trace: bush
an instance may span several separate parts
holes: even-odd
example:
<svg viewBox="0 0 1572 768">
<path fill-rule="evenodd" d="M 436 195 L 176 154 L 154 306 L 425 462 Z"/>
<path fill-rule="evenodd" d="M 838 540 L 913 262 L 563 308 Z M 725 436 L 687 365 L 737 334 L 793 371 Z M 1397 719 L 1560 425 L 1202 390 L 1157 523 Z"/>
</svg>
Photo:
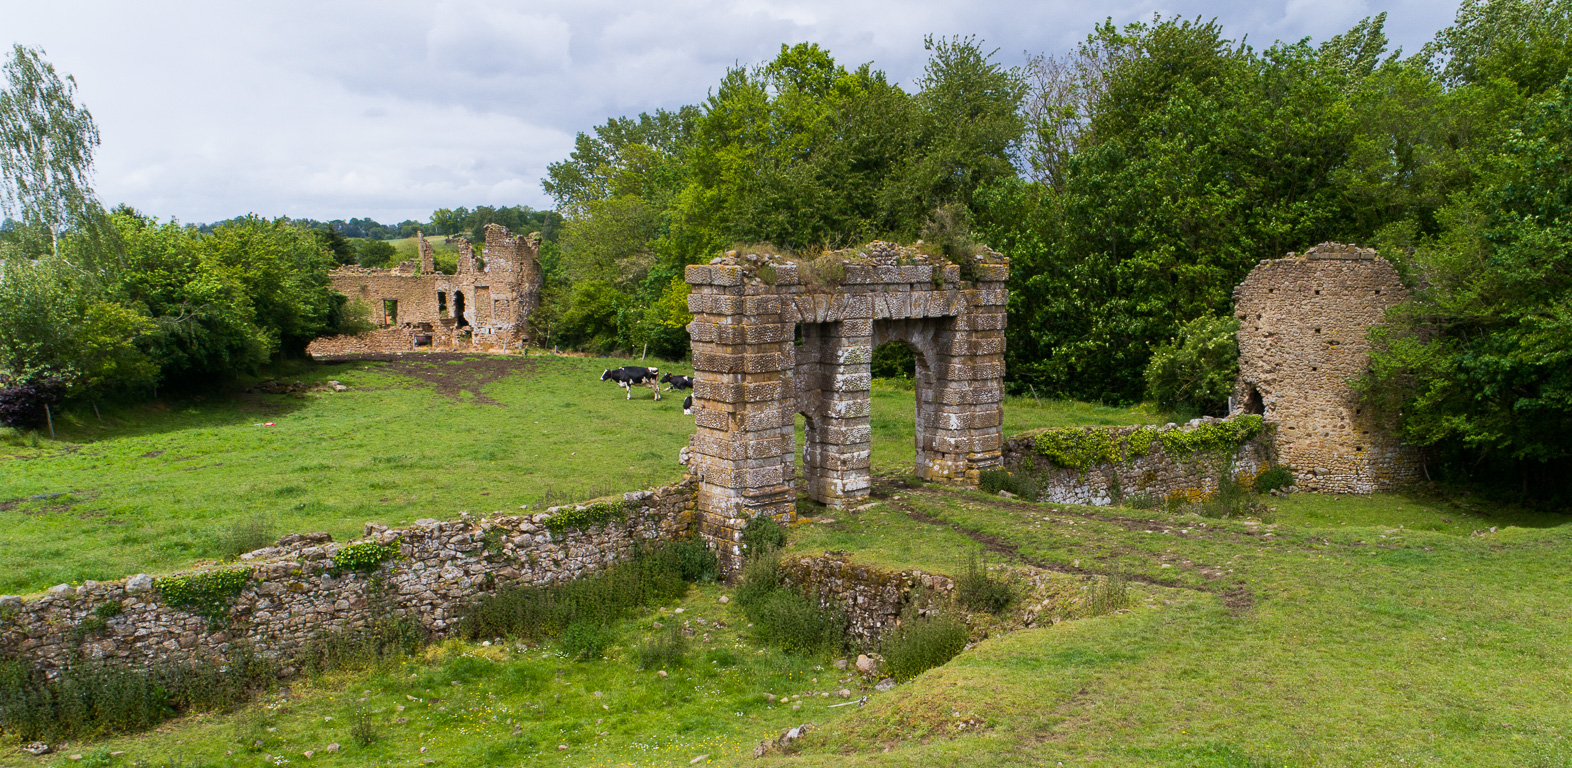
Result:
<svg viewBox="0 0 1572 768">
<path fill-rule="evenodd" d="M 1120 575 L 1109 575 L 1096 580 L 1086 588 L 1083 605 L 1083 612 L 1086 617 L 1091 617 L 1109 614 L 1128 607 L 1130 603 L 1128 591 L 1128 580 Z"/>
<path fill-rule="evenodd" d="M 771 553 L 785 546 L 787 538 L 786 532 L 775 519 L 767 515 L 760 515 L 749 520 L 744 529 L 742 539 L 744 558 L 750 560 Z"/>
<path fill-rule="evenodd" d="M 786 586 L 782 578 L 778 557 L 771 554 L 750 561 L 744 568 L 743 579 L 736 592 L 738 606 L 753 624 L 757 639 L 793 653 L 809 654 L 835 651 L 844 647 L 848 622 L 843 611 L 821 607 L 817 599 L 806 596 Z"/>
<path fill-rule="evenodd" d="M 1256 500 L 1251 488 L 1237 480 L 1233 475 L 1231 470 L 1226 470 L 1220 479 L 1217 492 L 1200 503 L 1196 511 L 1203 517 L 1219 519 L 1228 519 L 1247 516 L 1253 511 Z"/>
<path fill-rule="evenodd" d="M 931 615 L 905 621 L 884 639 L 882 649 L 885 661 L 885 671 L 893 678 L 899 681 L 909 680 L 929 669 L 943 665 L 963 650 L 968 642 L 968 629 L 956 616 L 946 614 L 935 616 Z"/>
<path fill-rule="evenodd" d="M 1147 396 L 1162 407 L 1172 409 L 1187 407 L 1222 416 L 1238 374 L 1237 320 L 1232 317 L 1212 317 L 1202 316 L 1182 325 L 1178 336 L 1155 349 L 1145 371 Z"/>
<path fill-rule="evenodd" d="M 590 620 L 579 620 L 569 625 L 562 631 L 559 642 L 561 648 L 570 658 L 581 661 L 600 659 L 616 640 L 616 630 L 610 626 Z"/>
<path fill-rule="evenodd" d="M 642 670 L 660 667 L 676 667 L 684 664 L 690 643 L 677 624 L 671 623 L 659 634 L 640 643 L 635 649 L 634 655 L 638 668 Z"/>
<path fill-rule="evenodd" d="M 380 740 L 380 733 L 371 714 L 362 707 L 356 711 L 349 729 L 350 737 L 354 743 L 363 748 L 368 747 Z"/>
<path fill-rule="evenodd" d="M 45 427 L 49 420 L 45 408 L 58 408 L 58 404 L 64 399 L 67 388 L 64 380 L 54 377 L 37 377 L 25 382 L 19 382 L 7 377 L 0 377 L 0 425 L 17 429 L 37 429 Z"/>
<path fill-rule="evenodd" d="M 1290 468 L 1280 465 L 1273 465 L 1255 478 L 1255 490 L 1259 493 L 1268 493 L 1274 490 L 1293 486 L 1297 480 Z"/>
<path fill-rule="evenodd" d="M 979 488 L 986 493 L 995 494 L 1002 490 L 1029 501 L 1036 501 L 1039 495 L 1039 488 L 1034 479 L 1027 475 L 1011 473 L 1003 470 L 984 470 L 979 477 Z"/>
<path fill-rule="evenodd" d="M 968 610 L 998 614 L 1005 610 L 1014 599 L 1014 595 L 1009 585 L 1002 579 L 992 576 L 988 570 L 986 560 L 976 551 L 970 553 L 964 563 L 960 575 L 955 579 L 957 596 L 960 605 Z"/>
</svg>

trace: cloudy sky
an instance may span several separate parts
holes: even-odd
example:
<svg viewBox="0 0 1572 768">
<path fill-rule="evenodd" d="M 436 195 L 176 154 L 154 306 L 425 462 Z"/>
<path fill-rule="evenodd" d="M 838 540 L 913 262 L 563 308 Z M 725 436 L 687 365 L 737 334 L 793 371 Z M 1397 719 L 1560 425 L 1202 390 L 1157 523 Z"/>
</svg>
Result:
<svg viewBox="0 0 1572 768">
<path fill-rule="evenodd" d="M 978 35 L 1012 65 L 1031 53 L 1068 51 L 1106 16 L 1121 24 L 1160 13 L 1212 17 L 1259 47 L 1278 39 L 1326 38 L 1384 10 L 1392 43 L 1414 52 L 1452 18 L 1456 5 L 1448 0 L 1170 0 L 904 1 L 878 0 L 668 0 L 661 2 L 454 0 L 443 2 L 211 2 L 103 2 L 0 0 L 0 41 L 42 47 L 60 72 L 74 75 L 102 134 L 95 185 L 105 203 L 127 202 L 150 214 L 199 223 L 247 213 L 328 219 L 369 216 L 385 222 L 426 218 L 434 208 L 476 204 L 551 206 L 539 183 L 547 164 L 568 155 L 574 135 L 612 116 L 700 102 L 729 66 L 768 61 L 784 42 L 817 41 L 847 65 L 870 61 L 906 86 L 922 73 L 924 35 Z"/>
</svg>

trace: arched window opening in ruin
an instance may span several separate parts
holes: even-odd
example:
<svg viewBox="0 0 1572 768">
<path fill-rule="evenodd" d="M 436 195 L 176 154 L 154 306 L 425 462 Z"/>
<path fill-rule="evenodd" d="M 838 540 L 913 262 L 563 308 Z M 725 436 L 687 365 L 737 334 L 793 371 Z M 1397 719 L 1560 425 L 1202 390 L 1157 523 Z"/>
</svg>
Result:
<svg viewBox="0 0 1572 768">
<path fill-rule="evenodd" d="M 447 296 L 446 292 L 437 291 L 439 317 L 447 317 L 448 313 Z"/>
<path fill-rule="evenodd" d="M 384 319 L 384 325 L 390 326 L 397 325 L 397 306 L 398 302 L 394 299 L 383 299 Z"/>
<path fill-rule="evenodd" d="M 1264 400 L 1258 389 L 1254 386 L 1249 386 L 1242 408 L 1244 413 L 1249 414 L 1260 415 L 1264 414 Z"/>
<path fill-rule="evenodd" d="M 465 298 L 462 291 L 454 291 L 454 317 L 456 320 L 456 327 L 467 327 L 470 325 L 465 314 Z"/>
</svg>

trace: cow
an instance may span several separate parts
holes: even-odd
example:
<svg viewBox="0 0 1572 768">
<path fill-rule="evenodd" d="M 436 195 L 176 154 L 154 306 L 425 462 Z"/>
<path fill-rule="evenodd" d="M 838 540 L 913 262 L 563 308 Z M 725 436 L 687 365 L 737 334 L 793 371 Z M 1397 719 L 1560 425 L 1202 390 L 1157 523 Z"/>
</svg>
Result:
<svg viewBox="0 0 1572 768">
<path fill-rule="evenodd" d="M 647 386 L 652 389 L 656 402 L 661 399 L 660 386 L 657 380 L 658 368 L 650 367 L 625 366 L 621 368 L 605 370 L 600 378 L 601 381 L 611 380 L 616 382 L 627 391 L 627 400 L 631 400 L 631 388 L 635 385 Z"/>
<path fill-rule="evenodd" d="M 685 399 L 683 403 L 684 415 L 692 415 L 693 397 L 692 395 L 688 395 Z"/>
<path fill-rule="evenodd" d="M 669 384 L 666 391 L 677 390 L 692 389 L 693 385 L 693 378 L 689 376 L 678 375 L 667 373 L 661 377 L 660 382 Z"/>
</svg>

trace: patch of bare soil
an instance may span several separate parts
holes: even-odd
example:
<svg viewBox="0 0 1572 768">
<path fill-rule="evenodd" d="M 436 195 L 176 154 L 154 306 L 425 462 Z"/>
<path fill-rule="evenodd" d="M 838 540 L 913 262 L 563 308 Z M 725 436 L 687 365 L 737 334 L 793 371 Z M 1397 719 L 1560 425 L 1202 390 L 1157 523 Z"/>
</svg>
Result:
<svg viewBox="0 0 1572 768">
<path fill-rule="evenodd" d="M 502 407 L 506 406 L 482 394 L 484 386 L 509 376 L 533 371 L 537 362 L 529 359 L 496 355 L 481 355 L 458 353 L 417 353 L 413 354 L 375 354 L 336 356 L 322 359 L 333 362 L 366 361 L 387 363 L 383 370 L 432 384 L 438 394 L 457 400 L 467 390 L 475 402 Z"/>
</svg>

